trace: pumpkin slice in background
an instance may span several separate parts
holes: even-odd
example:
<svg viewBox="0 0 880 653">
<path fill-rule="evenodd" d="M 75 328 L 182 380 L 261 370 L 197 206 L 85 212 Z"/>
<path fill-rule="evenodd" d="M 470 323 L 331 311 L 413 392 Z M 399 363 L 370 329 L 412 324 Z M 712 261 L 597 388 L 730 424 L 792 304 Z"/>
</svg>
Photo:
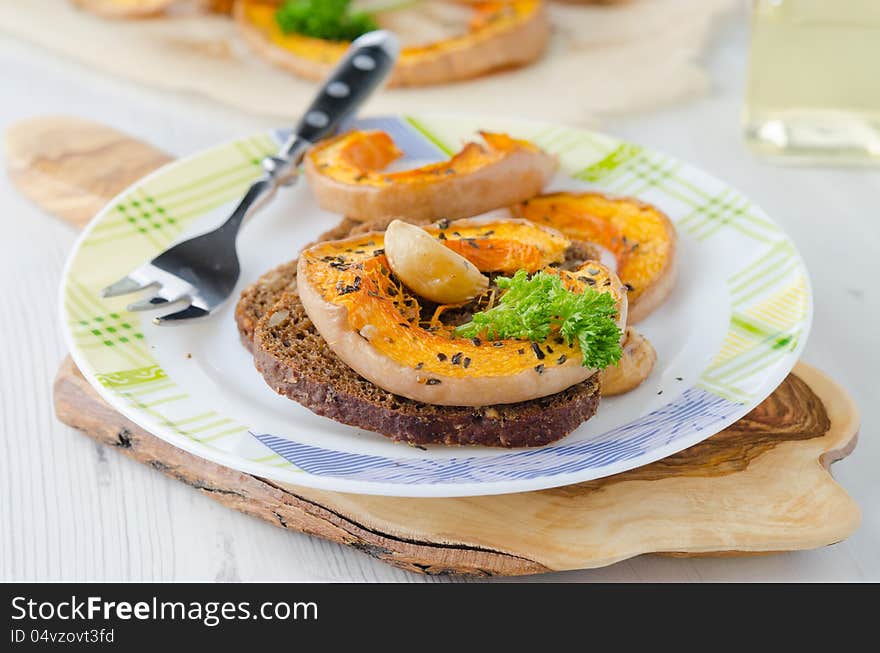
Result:
<svg viewBox="0 0 880 653">
<path fill-rule="evenodd" d="M 538 196 L 523 202 L 512 209 L 514 215 L 558 230 L 570 238 L 598 244 L 610 251 L 616 259 L 618 276 L 628 289 L 629 307 L 629 322 L 634 324 L 645 318 L 667 298 L 675 284 L 677 238 L 674 226 L 666 215 L 653 206 L 631 198 L 616 198 L 597 192 L 575 193 L 562 192 Z"/>
<path fill-rule="evenodd" d="M 385 172 L 385 167 L 402 155 L 387 134 L 380 131 L 354 131 L 320 143 L 310 150 L 305 160 L 306 175 L 319 204 L 324 209 L 362 221 L 396 217 L 416 221 L 442 217 L 452 219 L 477 215 L 497 208 L 506 207 L 534 196 L 541 191 L 557 167 L 557 159 L 531 143 L 501 134 L 481 132 L 485 144 L 470 142 L 449 160 L 399 172 Z"/>
<path fill-rule="evenodd" d="M 404 35 L 411 45 L 402 50 L 398 62 L 389 79 L 389 86 L 415 86 L 446 83 L 475 77 L 498 69 L 528 64 L 538 58 L 546 47 L 550 32 L 549 20 L 542 2 L 538 0 L 519 0 L 488 2 L 437 0 L 398 10 L 376 13 L 380 26 L 403 28 L 408 24 L 416 36 L 434 33 L 442 40 L 426 43 L 414 43 Z M 274 18 L 279 3 L 271 0 L 238 0 L 233 13 L 240 33 L 246 42 L 264 59 L 307 79 L 320 80 L 326 76 L 347 48 L 347 43 L 315 38 L 299 34 L 284 34 Z M 450 18 L 463 24 L 450 27 L 442 23 Z M 412 25 L 417 22 L 425 23 L 421 29 L 415 30 Z M 451 5 L 445 9 L 435 5 Z"/>
<path fill-rule="evenodd" d="M 72 0 L 73 4 L 82 9 L 103 17 L 123 19 L 128 18 L 140 18 L 156 16 L 162 13 L 179 0 Z"/>
</svg>

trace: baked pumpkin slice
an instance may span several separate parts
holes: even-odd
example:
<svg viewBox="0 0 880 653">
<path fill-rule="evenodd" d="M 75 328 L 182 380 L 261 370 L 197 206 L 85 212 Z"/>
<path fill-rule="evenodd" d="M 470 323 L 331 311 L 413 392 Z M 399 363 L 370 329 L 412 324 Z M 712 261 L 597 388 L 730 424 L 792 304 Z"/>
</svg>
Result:
<svg viewBox="0 0 880 653">
<path fill-rule="evenodd" d="M 350 132 L 320 143 L 310 150 L 305 159 L 305 170 L 311 188 L 321 208 L 362 221 L 404 216 L 411 221 L 423 221 L 440 217 L 451 219 L 473 216 L 522 201 L 539 193 L 550 179 L 558 164 L 556 157 L 546 153 L 532 143 L 498 133 L 480 132 L 483 142 L 470 142 L 448 160 L 402 171 L 388 172 L 384 169 L 403 154 L 385 131 L 372 130 Z"/>
<path fill-rule="evenodd" d="M 626 291 L 616 275 L 600 263 L 590 260 L 571 271 L 559 267 L 570 241 L 558 232 L 524 221 L 498 221 L 475 219 L 441 223 L 425 229 L 445 246 L 455 249 L 483 272 L 493 274 L 501 261 L 506 270 L 517 268 L 513 277 L 495 277 L 493 285 L 466 306 L 434 305 L 415 296 L 395 275 L 384 250 L 384 233 L 378 232 L 316 245 L 302 252 L 298 262 L 297 289 L 301 302 L 315 327 L 335 354 L 357 373 L 388 392 L 428 404 L 458 406 L 482 406 L 522 402 L 558 393 L 593 376 L 600 365 L 585 365 L 592 353 L 600 359 L 615 348 L 620 356 L 620 341 L 627 317 Z M 500 332 L 493 319 L 502 318 L 517 325 L 530 321 L 534 304 L 520 315 L 509 297 L 543 300 L 551 291 L 584 302 L 578 310 L 589 314 L 591 305 L 603 306 L 603 345 L 610 351 L 581 347 L 584 341 L 570 335 L 564 322 L 559 328 L 545 324 L 538 338 L 509 337 Z M 616 359 L 605 359 L 603 367 Z"/>
<path fill-rule="evenodd" d="M 667 298 L 675 284 L 677 239 L 675 227 L 666 215 L 656 207 L 632 198 L 611 196 L 596 192 L 571 193 L 561 192 L 538 196 L 511 207 L 514 215 L 558 230 L 570 238 L 594 243 L 608 249 L 616 258 L 617 274 L 627 288 L 629 304 L 629 323 L 634 324 L 645 318 Z"/>
<path fill-rule="evenodd" d="M 622 356 L 616 364 L 609 366 L 602 370 L 599 376 L 602 397 L 621 395 L 635 389 L 647 379 L 654 367 L 657 357 L 656 351 L 648 339 L 631 327 L 626 328 L 622 345 Z"/>
<path fill-rule="evenodd" d="M 549 41 L 550 27 L 545 8 L 540 0 L 485 1 L 481 2 L 447 0 L 444 4 L 455 5 L 467 12 L 468 20 L 464 21 L 462 33 L 433 42 L 404 47 L 389 80 L 389 86 L 422 86 L 472 78 L 498 69 L 528 64 L 540 56 Z M 347 49 L 349 43 L 317 38 L 295 33 L 285 33 L 276 20 L 278 0 L 240 0 L 235 5 L 234 15 L 240 34 L 252 49 L 269 62 L 307 79 L 320 80 L 328 74 Z M 422 6 L 417 11 L 426 11 Z"/>
<path fill-rule="evenodd" d="M 162 13 L 178 0 L 72 0 L 73 4 L 82 9 L 106 18 L 120 18 L 118 19 L 151 17 Z"/>
</svg>

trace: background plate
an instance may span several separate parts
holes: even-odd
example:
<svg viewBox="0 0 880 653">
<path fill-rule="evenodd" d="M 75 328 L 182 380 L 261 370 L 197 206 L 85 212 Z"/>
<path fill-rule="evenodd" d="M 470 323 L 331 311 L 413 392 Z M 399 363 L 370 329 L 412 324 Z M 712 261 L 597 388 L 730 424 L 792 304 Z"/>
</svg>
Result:
<svg viewBox="0 0 880 653">
<path fill-rule="evenodd" d="M 656 347 L 659 360 L 649 380 L 628 395 L 603 400 L 596 416 L 563 440 L 540 449 L 514 450 L 430 447 L 427 451 L 394 444 L 385 438 L 322 418 L 269 390 L 238 341 L 231 302 L 209 320 L 179 328 L 154 328 L 148 316 L 124 311 L 131 298 L 99 299 L 99 290 L 176 241 L 211 228 L 223 220 L 249 184 L 261 173 L 260 158 L 276 150 L 281 133 L 262 133 L 213 148 L 163 168 L 121 194 L 85 229 L 68 262 L 61 288 L 62 320 L 70 351 L 79 368 L 110 404 L 142 427 L 185 450 L 240 470 L 279 481 L 340 491 L 405 496 L 463 496 L 527 491 L 599 478 L 648 463 L 699 442 L 740 418 L 770 393 L 793 367 L 806 339 L 812 312 L 809 282 L 803 262 L 789 239 L 770 218 L 740 194 L 706 173 L 664 155 L 596 133 L 540 123 L 482 117 L 423 115 L 360 120 L 358 125 L 391 131 L 409 165 L 445 158 L 481 128 L 529 139 L 560 156 L 561 168 L 550 190 L 593 188 L 636 197 L 661 207 L 677 226 L 679 235 L 679 281 L 670 299 L 638 327 Z M 340 219 L 317 208 L 305 183 L 283 192 L 243 231 L 238 244 L 243 268 L 241 289 L 273 265 L 295 258 L 299 248 Z"/>
</svg>

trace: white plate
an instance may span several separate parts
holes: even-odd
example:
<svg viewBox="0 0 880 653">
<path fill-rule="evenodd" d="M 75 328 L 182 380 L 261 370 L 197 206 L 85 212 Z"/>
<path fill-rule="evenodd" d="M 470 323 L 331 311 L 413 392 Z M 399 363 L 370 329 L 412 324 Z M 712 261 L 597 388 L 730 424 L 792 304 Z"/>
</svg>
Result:
<svg viewBox="0 0 880 653">
<path fill-rule="evenodd" d="M 529 139 L 560 155 L 561 167 L 552 189 L 597 189 L 636 197 L 659 206 L 675 222 L 679 236 L 679 279 L 671 298 L 639 326 L 658 351 L 657 368 L 639 389 L 620 397 L 603 399 L 597 415 L 561 441 L 539 449 L 505 450 L 486 448 L 410 448 L 318 416 L 269 390 L 237 338 L 232 301 L 210 319 L 178 328 L 153 327 L 146 315 L 125 312 L 130 297 L 102 301 L 98 291 L 175 241 L 205 231 L 222 221 L 250 182 L 260 174 L 260 158 L 276 150 L 280 134 L 262 133 L 202 152 L 165 167 L 122 193 L 91 222 L 68 260 L 61 290 L 61 316 L 70 350 L 81 371 L 110 404 L 146 430 L 187 451 L 228 466 L 274 480 L 332 490 L 387 495 L 439 497 L 507 493 L 558 486 L 603 477 L 652 462 L 699 442 L 740 418 L 773 391 L 795 364 L 810 327 L 812 304 L 807 272 L 791 241 L 771 219 L 739 193 L 708 174 L 662 154 L 600 134 L 539 123 L 481 117 L 423 115 L 363 120 L 361 124 L 390 131 L 410 162 L 443 159 L 482 128 Z M 246 227 L 238 243 L 243 269 L 241 289 L 274 265 L 295 258 L 300 247 L 339 220 L 317 208 L 304 182 L 284 191 Z"/>
</svg>

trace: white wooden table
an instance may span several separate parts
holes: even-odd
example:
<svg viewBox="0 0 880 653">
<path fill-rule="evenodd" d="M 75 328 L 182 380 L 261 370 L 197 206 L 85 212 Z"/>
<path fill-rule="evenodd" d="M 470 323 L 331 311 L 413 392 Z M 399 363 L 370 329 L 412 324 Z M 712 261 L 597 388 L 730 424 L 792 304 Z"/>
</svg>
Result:
<svg viewBox="0 0 880 653">
<path fill-rule="evenodd" d="M 57 318 L 57 290 L 64 260 L 77 235 L 73 229 L 42 214 L 15 193 L 5 175 L 0 175 L 0 485 L 0 581 L 23 580 L 169 581 L 173 580 L 222 581 L 249 580 L 434 581 L 397 570 L 356 551 L 285 531 L 227 509 L 155 471 L 116 454 L 56 422 L 51 409 L 51 379 L 65 353 Z M 654 147 L 708 169 L 751 196 L 793 236 L 812 273 L 816 304 L 814 327 L 804 357 L 848 387 L 863 412 L 862 440 L 854 454 L 834 467 L 835 475 L 863 508 L 863 525 L 848 541 L 821 550 L 752 558 L 686 559 L 643 557 L 598 570 L 545 575 L 531 580 L 584 581 L 771 581 L 880 580 L 880 290 L 880 169 L 779 168 L 765 164 L 745 150 L 738 133 L 738 113 L 745 72 L 746 32 L 744 16 L 738 15 L 721 28 L 707 60 L 717 87 L 710 97 L 656 113 L 609 121 L 604 128 L 613 134 Z M 0 126 L 35 114 L 74 114 L 109 123 L 179 156 L 270 125 L 191 97 L 150 91 L 100 75 L 0 36 Z"/>
</svg>

